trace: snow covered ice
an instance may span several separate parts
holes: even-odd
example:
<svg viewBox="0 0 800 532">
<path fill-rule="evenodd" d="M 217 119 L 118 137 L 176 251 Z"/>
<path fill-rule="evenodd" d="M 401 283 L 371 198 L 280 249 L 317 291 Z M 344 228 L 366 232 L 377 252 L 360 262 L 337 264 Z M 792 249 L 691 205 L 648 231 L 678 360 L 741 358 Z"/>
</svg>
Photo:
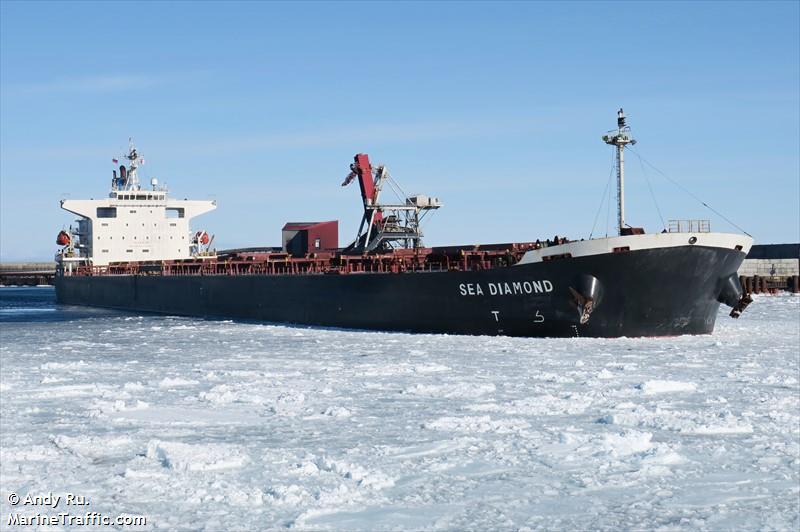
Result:
<svg viewBox="0 0 800 532">
<path fill-rule="evenodd" d="M 9 506 L 7 493 L 73 493 L 88 496 L 93 512 L 147 516 L 147 529 L 252 530 L 284 528 L 354 530 L 416 529 L 532 530 L 541 529 L 800 529 L 800 317 L 800 296 L 759 296 L 739 321 L 721 312 L 714 335 L 663 339 L 526 339 L 357 332 L 127 314 L 79 308 L 55 308 L 50 289 L 1 289 L 0 304 L 0 481 L 2 529 L 11 511 L 30 514 L 41 510 Z"/>
</svg>

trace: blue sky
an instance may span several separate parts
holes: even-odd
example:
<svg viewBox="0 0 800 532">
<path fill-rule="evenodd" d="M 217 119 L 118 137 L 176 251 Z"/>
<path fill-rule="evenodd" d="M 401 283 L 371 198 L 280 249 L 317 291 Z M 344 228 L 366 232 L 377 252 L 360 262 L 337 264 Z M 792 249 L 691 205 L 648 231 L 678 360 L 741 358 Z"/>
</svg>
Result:
<svg viewBox="0 0 800 532">
<path fill-rule="evenodd" d="M 339 187 L 354 153 L 365 152 L 386 165 L 405 190 L 439 196 L 446 205 L 425 224 L 426 245 L 525 241 L 557 234 L 577 238 L 589 236 L 609 175 L 612 153 L 599 137 L 614 126 L 616 108 L 625 106 L 640 155 L 764 243 L 800 241 L 800 14 L 798 2 L 447 3 L 87 2 L 1 2 L 0 16 L 0 260 L 49 260 L 56 249 L 55 235 L 74 218 L 57 207 L 59 198 L 100 198 L 108 192 L 113 156 L 121 153 L 132 135 L 147 161 L 142 174 L 167 183 L 175 197 L 218 200 L 218 210 L 195 220 L 194 226 L 216 234 L 216 246 L 279 245 L 281 225 L 287 221 L 339 219 L 341 243 L 352 239 L 361 218 L 358 186 Z M 630 153 L 627 159 L 627 220 L 652 232 L 662 227 L 648 187 L 648 178 L 664 218 L 711 218 L 714 231 L 737 231 Z M 602 207 L 595 235 L 613 231 L 614 211 Z"/>
</svg>

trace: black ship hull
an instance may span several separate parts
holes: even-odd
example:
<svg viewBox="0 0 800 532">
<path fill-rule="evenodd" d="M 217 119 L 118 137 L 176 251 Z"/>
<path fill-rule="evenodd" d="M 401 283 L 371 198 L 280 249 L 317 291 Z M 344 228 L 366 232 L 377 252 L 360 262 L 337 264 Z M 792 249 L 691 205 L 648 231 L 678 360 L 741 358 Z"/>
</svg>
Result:
<svg viewBox="0 0 800 532">
<path fill-rule="evenodd" d="M 577 257 L 478 271 L 289 275 L 58 275 L 55 282 L 58 303 L 96 306 L 132 311 L 215 318 L 230 318 L 318 326 L 410 332 L 539 337 L 576 337 L 665 336 L 712 333 L 717 316 L 724 283 L 733 278 L 745 255 L 738 250 L 700 246 L 679 246 Z M 580 307 L 581 297 L 591 298 L 593 305 L 587 321 Z"/>
</svg>

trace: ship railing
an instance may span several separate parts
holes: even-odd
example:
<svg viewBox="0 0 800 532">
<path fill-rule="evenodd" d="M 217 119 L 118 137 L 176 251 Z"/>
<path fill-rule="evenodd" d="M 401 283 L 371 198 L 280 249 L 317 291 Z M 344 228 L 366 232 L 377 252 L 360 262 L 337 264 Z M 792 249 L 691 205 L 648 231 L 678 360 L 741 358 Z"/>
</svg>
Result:
<svg viewBox="0 0 800 532">
<path fill-rule="evenodd" d="M 509 266 L 518 262 L 526 250 L 536 248 L 534 243 L 499 249 L 465 249 L 428 252 L 417 254 L 391 254 L 360 256 L 336 256 L 329 254 L 319 256 L 291 257 L 287 255 L 266 259 L 244 256 L 221 260 L 205 260 L 191 259 L 168 261 L 126 262 L 112 263 L 106 266 L 85 266 L 76 271 L 77 275 L 143 275 L 152 276 L 255 275 L 361 274 L 366 273 L 440 272 L 445 271 L 477 271 Z"/>
<path fill-rule="evenodd" d="M 708 233 L 711 231 L 710 226 L 710 220 L 696 219 L 697 220 L 688 219 L 686 220 L 669 220 L 667 229 L 669 233 Z"/>
</svg>

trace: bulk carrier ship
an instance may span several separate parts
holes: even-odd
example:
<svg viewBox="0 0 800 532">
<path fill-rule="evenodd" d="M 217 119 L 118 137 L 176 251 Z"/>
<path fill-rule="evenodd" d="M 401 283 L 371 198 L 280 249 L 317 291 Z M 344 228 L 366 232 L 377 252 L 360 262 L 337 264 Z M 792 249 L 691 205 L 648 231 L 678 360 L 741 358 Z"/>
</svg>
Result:
<svg viewBox="0 0 800 532">
<path fill-rule="evenodd" d="M 366 154 L 357 154 L 343 185 L 358 180 L 363 201 L 362 221 L 356 237 L 347 247 L 338 247 L 338 222 L 292 223 L 284 225 L 282 246 L 215 251 L 210 233 L 190 230 L 190 220 L 217 207 L 214 201 L 173 200 L 154 178 L 149 189 L 140 185 L 137 170 L 142 161 L 133 144 L 113 177 L 108 198 L 97 200 L 61 200 L 61 208 L 79 216 L 77 227 L 59 233 L 55 284 L 58 303 L 187 316 L 240 319 L 317 326 L 411 332 L 534 337 L 577 337 L 663 336 L 712 333 L 720 304 L 732 307 L 731 316 L 737 317 L 752 300 L 743 290 L 736 272 L 753 243 L 748 235 L 710 232 L 708 221 L 671 222 L 669 230 L 651 235 L 626 223 L 624 209 L 624 150 L 635 142 L 620 108 L 616 128 L 602 138 L 616 150 L 618 236 L 575 241 L 558 238 L 506 244 L 424 247 L 420 222 L 429 213 L 443 206 L 436 197 L 400 195 L 401 201 L 384 203 L 385 191 L 396 186 L 385 166 L 373 166 Z"/>
</svg>

